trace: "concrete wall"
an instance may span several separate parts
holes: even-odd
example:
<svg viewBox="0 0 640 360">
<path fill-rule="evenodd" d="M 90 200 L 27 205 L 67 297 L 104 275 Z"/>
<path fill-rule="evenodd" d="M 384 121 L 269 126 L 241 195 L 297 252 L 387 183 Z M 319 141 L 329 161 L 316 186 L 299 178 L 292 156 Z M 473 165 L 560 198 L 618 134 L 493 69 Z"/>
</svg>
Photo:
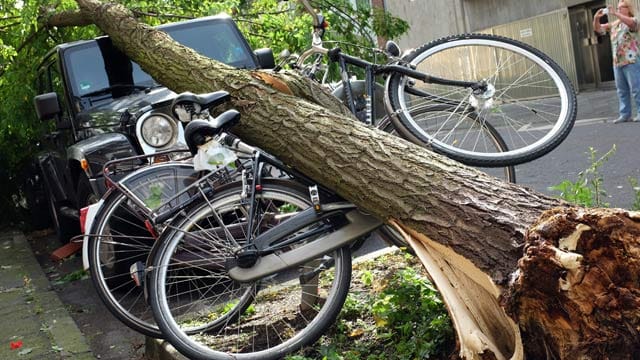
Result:
<svg viewBox="0 0 640 360">
<path fill-rule="evenodd" d="M 560 0 L 481 0 L 466 0 L 464 3 L 470 31 L 478 30 L 527 18 L 567 7 L 566 1 Z"/>
<path fill-rule="evenodd" d="M 393 14 L 409 22 L 411 29 L 409 33 L 398 39 L 402 48 L 415 47 L 434 39 L 453 34 L 477 31 L 498 25 L 505 24 L 591 1 L 592 0 L 384 0 L 384 7 Z"/>
<path fill-rule="evenodd" d="M 417 47 L 431 40 L 453 34 L 465 32 L 465 18 L 464 13 L 463 0 L 384 0 L 385 9 L 394 15 L 403 19 L 410 23 L 411 28 L 408 33 L 397 40 L 402 49 L 412 48 Z"/>
</svg>

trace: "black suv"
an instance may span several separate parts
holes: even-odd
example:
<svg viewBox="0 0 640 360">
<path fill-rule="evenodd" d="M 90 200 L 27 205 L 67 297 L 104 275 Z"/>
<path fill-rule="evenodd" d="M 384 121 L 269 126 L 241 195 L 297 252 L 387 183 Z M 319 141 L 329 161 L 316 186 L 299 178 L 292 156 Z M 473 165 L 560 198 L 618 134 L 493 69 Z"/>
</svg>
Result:
<svg viewBox="0 0 640 360">
<path fill-rule="evenodd" d="M 169 106 L 175 94 L 157 83 L 134 62 L 113 46 L 109 37 L 100 37 L 93 40 L 75 42 L 58 45 L 47 54 L 39 67 L 37 88 L 39 94 L 33 100 L 40 120 L 55 120 L 55 129 L 42 140 L 43 151 L 37 158 L 38 174 L 33 181 L 42 183 L 44 197 L 38 201 L 46 204 L 58 236 L 63 243 L 79 232 L 78 210 L 99 198 L 106 191 L 102 175 L 103 165 L 110 160 L 137 155 L 148 154 L 184 146 L 183 124 L 170 113 Z M 252 50 L 232 19 L 226 14 L 164 25 L 159 27 L 174 39 L 206 56 L 236 67 L 249 69 L 273 67 L 274 59 L 270 49 Z"/>
</svg>

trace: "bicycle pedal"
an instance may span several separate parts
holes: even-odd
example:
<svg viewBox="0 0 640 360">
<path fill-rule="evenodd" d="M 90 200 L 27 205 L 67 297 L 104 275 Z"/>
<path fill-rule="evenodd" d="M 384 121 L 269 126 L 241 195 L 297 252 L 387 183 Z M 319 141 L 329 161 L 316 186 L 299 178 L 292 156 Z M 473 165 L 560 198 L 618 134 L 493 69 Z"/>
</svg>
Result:
<svg viewBox="0 0 640 360">
<path fill-rule="evenodd" d="M 144 265 L 141 261 L 137 261 L 139 262 L 136 262 L 130 266 L 130 275 L 137 287 L 139 287 L 143 284 L 145 275 L 145 270 Z"/>
</svg>

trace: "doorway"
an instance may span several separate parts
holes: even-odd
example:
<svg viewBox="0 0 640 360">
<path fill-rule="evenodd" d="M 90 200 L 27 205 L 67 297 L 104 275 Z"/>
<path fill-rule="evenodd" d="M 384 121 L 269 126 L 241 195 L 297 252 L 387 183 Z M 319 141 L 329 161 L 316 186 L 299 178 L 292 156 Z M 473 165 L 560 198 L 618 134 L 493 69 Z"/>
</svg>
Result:
<svg viewBox="0 0 640 360">
<path fill-rule="evenodd" d="M 611 43 L 608 34 L 602 35 L 597 35 L 593 30 L 593 16 L 597 10 L 606 6 L 605 1 L 596 1 L 589 3 L 580 5 L 569 9 L 573 48 L 576 64 L 576 68 L 579 90 L 583 90 L 597 88 L 611 88 L 615 87 L 612 65 L 612 56 Z M 606 22 L 606 16 L 600 19 L 602 22 Z"/>
</svg>

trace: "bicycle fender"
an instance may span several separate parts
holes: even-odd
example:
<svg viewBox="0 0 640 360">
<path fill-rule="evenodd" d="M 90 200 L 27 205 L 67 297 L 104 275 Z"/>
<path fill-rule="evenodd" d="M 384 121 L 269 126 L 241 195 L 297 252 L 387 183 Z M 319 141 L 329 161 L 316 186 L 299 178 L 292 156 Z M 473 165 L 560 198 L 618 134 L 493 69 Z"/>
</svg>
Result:
<svg viewBox="0 0 640 360">
<path fill-rule="evenodd" d="M 104 202 L 105 200 L 101 199 L 96 203 L 89 205 L 86 216 L 85 225 L 85 232 L 83 238 L 82 254 L 82 258 L 83 266 L 84 270 L 88 271 L 90 267 L 89 262 L 89 257 L 88 250 L 89 252 L 88 244 L 89 236 L 91 231 L 92 225 L 96 215 Z"/>
</svg>

